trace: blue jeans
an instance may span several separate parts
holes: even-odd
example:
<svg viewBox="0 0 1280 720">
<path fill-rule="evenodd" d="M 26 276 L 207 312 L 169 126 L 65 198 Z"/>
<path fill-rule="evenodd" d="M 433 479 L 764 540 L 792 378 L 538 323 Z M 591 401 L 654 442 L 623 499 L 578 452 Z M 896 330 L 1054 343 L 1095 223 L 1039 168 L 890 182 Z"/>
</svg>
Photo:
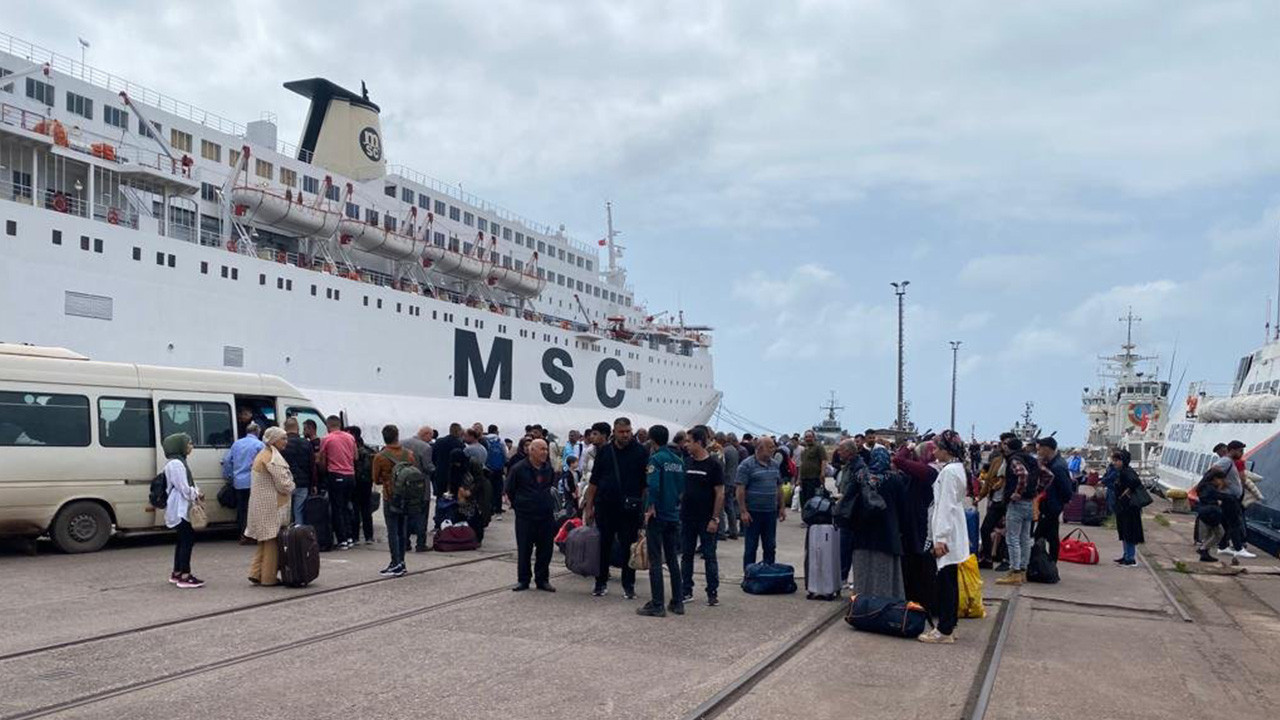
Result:
<svg viewBox="0 0 1280 720">
<path fill-rule="evenodd" d="M 1027 500 L 1009 501 L 1005 519 L 1006 525 L 1006 541 L 1008 545 L 1010 569 L 1014 571 L 1025 571 L 1028 564 L 1031 547 L 1031 538 L 1033 507 L 1032 501 Z"/>
<path fill-rule="evenodd" d="M 750 524 L 744 524 L 744 552 L 743 563 L 744 571 L 747 566 L 756 562 L 758 546 L 763 545 L 763 562 L 773 564 L 776 560 L 776 539 L 778 516 L 777 511 L 749 511 L 751 518 Z"/>
<path fill-rule="evenodd" d="M 303 505 L 310 495 L 310 487 L 298 487 L 293 491 L 291 500 L 292 524 L 303 524 L 302 519 Z"/>
<path fill-rule="evenodd" d="M 693 569 L 695 552 L 700 541 L 706 576 L 706 590 L 708 597 L 714 597 L 718 595 L 719 577 L 717 552 L 717 533 L 706 532 L 706 523 L 685 520 L 681 526 L 682 554 L 682 562 L 681 566 L 683 574 L 682 588 L 684 595 L 691 595 L 695 586 L 693 578 Z"/>
<path fill-rule="evenodd" d="M 404 555 L 409 542 L 408 529 L 408 517 L 403 513 L 391 509 L 388 503 L 382 503 L 384 518 L 387 528 L 388 543 L 392 565 L 400 565 L 404 563 Z"/>
<path fill-rule="evenodd" d="M 1137 545 L 1127 541 L 1123 541 L 1123 554 L 1122 556 L 1125 561 L 1130 562 L 1136 561 L 1136 553 Z"/>
</svg>

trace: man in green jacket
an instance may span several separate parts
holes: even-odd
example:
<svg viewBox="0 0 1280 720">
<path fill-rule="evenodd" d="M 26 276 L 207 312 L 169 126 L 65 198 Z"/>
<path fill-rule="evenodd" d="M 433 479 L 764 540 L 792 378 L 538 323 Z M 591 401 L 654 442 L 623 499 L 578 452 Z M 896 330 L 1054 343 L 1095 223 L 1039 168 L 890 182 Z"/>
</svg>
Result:
<svg viewBox="0 0 1280 720">
<path fill-rule="evenodd" d="M 668 609 L 679 616 L 684 614 L 682 579 L 678 549 L 680 530 L 680 501 L 685 485 L 685 465 L 668 444 L 670 431 L 664 425 L 655 425 L 649 429 L 648 436 L 655 449 L 650 457 L 647 469 L 647 486 L 645 496 L 645 519 L 651 593 L 651 601 L 636 610 L 638 615 L 660 617 L 667 615 L 664 606 L 662 568 L 664 558 L 670 575 L 671 599 Z"/>
</svg>

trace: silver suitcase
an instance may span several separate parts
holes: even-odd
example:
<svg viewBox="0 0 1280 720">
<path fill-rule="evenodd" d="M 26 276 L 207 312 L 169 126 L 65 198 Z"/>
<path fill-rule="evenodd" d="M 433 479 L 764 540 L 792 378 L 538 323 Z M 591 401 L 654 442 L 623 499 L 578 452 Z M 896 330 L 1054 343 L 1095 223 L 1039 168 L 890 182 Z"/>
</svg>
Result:
<svg viewBox="0 0 1280 720">
<path fill-rule="evenodd" d="M 840 565 L 840 531 L 833 524 L 811 525 L 807 531 L 806 543 L 805 578 L 807 597 L 811 599 L 832 600 L 838 598 L 841 588 Z"/>
</svg>

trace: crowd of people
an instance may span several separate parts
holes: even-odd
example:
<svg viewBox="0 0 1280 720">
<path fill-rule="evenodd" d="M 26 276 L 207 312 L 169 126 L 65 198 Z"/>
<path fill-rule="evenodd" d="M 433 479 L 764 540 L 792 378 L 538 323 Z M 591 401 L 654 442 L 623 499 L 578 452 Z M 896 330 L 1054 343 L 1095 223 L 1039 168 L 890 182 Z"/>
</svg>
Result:
<svg viewBox="0 0 1280 720">
<path fill-rule="evenodd" d="M 599 533 L 599 568 L 591 593 L 598 598 L 608 595 L 615 566 L 623 598 L 637 598 L 637 571 L 620 555 L 634 550 L 640 537 L 648 556 L 649 598 L 636 612 L 648 616 L 681 615 L 695 595 L 695 564 L 702 559 L 706 606 L 720 604 L 719 544 L 740 540 L 742 567 L 777 561 L 777 525 L 817 496 L 826 496 L 839 508 L 831 520 L 839 529 L 840 582 L 852 592 L 915 602 L 938 622 L 919 639 L 934 643 L 953 643 L 958 601 L 957 568 L 975 549 L 979 566 L 1003 572 L 998 584 L 1026 583 L 1033 543 L 1043 542 L 1052 561 L 1059 559 L 1059 519 L 1084 475 L 1078 453 L 1065 460 L 1052 436 L 1025 443 L 1011 432 L 989 446 L 966 442 L 953 430 L 906 441 L 873 430 L 841 439 L 832 452 L 812 433 L 779 437 L 715 432 L 704 425 L 674 432 L 662 425 L 635 429 L 626 417 L 569 432 L 564 443 L 539 425 L 529 425 L 518 440 L 504 439 L 496 426 L 452 424 L 444 435 L 425 425 L 405 439 L 395 425 L 383 427 L 380 450 L 366 445 L 358 428 L 345 428 L 335 415 L 320 438 L 314 423 L 288 418 L 282 427 L 261 428 L 252 418 L 243 418 L 243 436 L 228 449 L 223 464 L 227 501 L 235 503 L 242 543 L 256 545 L 248 581 L 264 586 L 277 583 L 276 534 L 291 521 L 317 525 L 337 551 L 374 541 L 373 512 L 381 504 L 390 558 L 382 576 L 404 576 L 407 552 L 426 552 L 449 529 L 463 529 L 479 546 L 489 525 L 512 511 L 517 551 L 515 591 L 557 591 L 549 579 L 557 532 L 572 522 L 595 526 Z M 1201 558 L 1211 560 L 1214 549 L 1244 557 L 1243 505 L 1256 490 L 1241 467 L 1242 443 L 1230 443 L 1200 483 L 1197 534 Z M 189 570 L 194 533 L 185 515 L 201 499 L 184 461 L 191 440 L 177 434 L 164 440 L 170 498 L 165 519 L 178 535 L 171 581 L 183 589 L 203 585 Z M 1136 546 L 1144 541 L 1139 494 L 1147 492 L 1122 448 L 1101 480 L 1124 549 L 1116 564 L 1135 566 Z M 308 518 L 309 498 L 323 496 L 326 517 Z M 969 512 L 983 515 L 974 539 Z"/>
</svg>

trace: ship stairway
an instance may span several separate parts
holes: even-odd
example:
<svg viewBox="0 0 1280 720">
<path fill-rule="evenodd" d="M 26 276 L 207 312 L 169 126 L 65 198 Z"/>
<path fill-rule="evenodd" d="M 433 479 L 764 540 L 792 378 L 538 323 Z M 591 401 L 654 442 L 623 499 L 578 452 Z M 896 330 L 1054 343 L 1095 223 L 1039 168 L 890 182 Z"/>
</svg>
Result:
<svg viewBox="0 0 1280 720">
<path fill-rule="evenodd" d="M 151 203 L 145 201 L 134 187 L 121 183 L 120 186 L 120 191 L 134 211 L 140 215 L 154 218 L 154 215 Z"/>
</svg>

